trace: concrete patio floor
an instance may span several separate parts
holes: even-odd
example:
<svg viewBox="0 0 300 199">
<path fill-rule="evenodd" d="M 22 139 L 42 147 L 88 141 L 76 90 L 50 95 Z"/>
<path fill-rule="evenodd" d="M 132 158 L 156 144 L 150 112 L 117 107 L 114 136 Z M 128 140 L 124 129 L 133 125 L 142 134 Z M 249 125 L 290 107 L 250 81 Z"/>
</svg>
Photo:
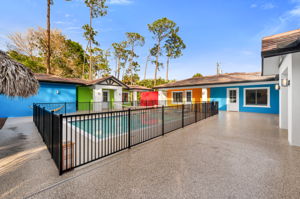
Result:
<svg viewBox="0 0 300 199">
<path fill-rule="evenodd" d="M 217 116 L 213 117 L 170 133 L 166 135 L 93 163 L 60 176 L 33 124 L 29 119 L 20 120 L 16 123 L 9 119 L 0 133 L 0 198 L 136 198 L 300 198 L 300 147 L 293 147 L 288 145 L 287 132 L 278 128 L 278 115 L 272 115 L 247 113 L 222 112 Z"/>
</svg>

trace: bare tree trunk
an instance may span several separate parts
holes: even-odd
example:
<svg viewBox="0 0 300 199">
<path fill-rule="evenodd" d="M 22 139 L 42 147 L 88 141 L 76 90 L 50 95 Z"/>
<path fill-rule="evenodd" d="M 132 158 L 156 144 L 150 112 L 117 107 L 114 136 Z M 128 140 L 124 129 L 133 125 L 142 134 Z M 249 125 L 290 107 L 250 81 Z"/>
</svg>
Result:
<svg viewBox="0 0 300 199">
<path fill-rule="evenodd" d="M 133 62 L 134 50 L 134 46 L 133 45 L 135 44 L 132 44 L 131 54 L 130 67 L 130 77 L 131 75 L 130 80 L 130 84 L 133 85 L 133 64 L 132 66 Z"/>
<path fill-rule="evenodd" d="M 90 53 L 89 51 L 90 56 L 89 71 L 89 80 L 92 80 L 92 42 L 90 37 L 89 43 L 89 47 Z M 92 27 L 92 9 L 90 6 L 90 27 Z"/>
<path fill-rule="evenodd" d="M 148 66 L 148 62 L 150 61 L 150 55 L 151 57 L 150 53 L 147 57 L 145 68 L 144 75 L 144 79 L 146 79 L 146 75 Z"/>
<path fill-rule="evenodd" d="M 47 69 L 47 74 L 51 74 L 50 60 L 51 54 L 51 45 L 50 47 L 51 43 L 50 28 L 50 14 L 51 0 L 47 0 L 47 56 L 46 61 L 47 67 L 46 65 Z"/>
<path fill-rule="evenodd" d="M 116 67 L 116 73 L 115 74 L 118 79 L 119 79 L 120 75 L 120 59 L 118 56 L 116 59 L 116 65 L 117 69 Z"/>
<path fill-rule="evenodd" d="M 158 47 L 156 57 L 156 66 L 155 71 L 154 82 L 154 86 L 156 86 L 157 73 L 159 66 L 158 57 L 159 59 L 160 46 L 160 42 L 158 42 Z"/>
<path fill-rule="evenodd" d="M 122 72 L 122 81 L 124 79 L 125 71 L 127 62 L 127 58 L 124 63 L 124 66 Z"/>
<path fill-rule="evenodd" d="M 118 80 L 120 78 L 120 74 L 121 68 L 120 57 L 118 60 L 118 65 L 117 76 Z"/>
<path fill-rule="evenodd" d="M 85 54 L 84 56 L 84 61 L 82 65 L 82 79 L 84 79 L 84 73 L 85 59 Z"/>
<path fill-rule="evenodd" d="M 82 67 L 82 79 L 84 79 L 85 69 L 86 58 L 86 54 L 84 51 L 84 61 Z M 88 49 L 88 45 L 85 50 L 87 53 Z"/>
<path fill-rule="evenodd" d="M 157 73 L 158 69 L 159 66 L 157 65 L 159 64 L 158 61 L 158 55 L 156 55 L 156 65 L 155 69 L 154 82 L 154 86 L 156 86 Z"/>
<path fill-rule="evenodd" d="M 84 66 L 85 64 L 83 62 L 82 67 L 82 79 L 84 79 Z"/>
<path fill-rule="evenodd" d="M 166 79 L 168 82 L 168 77 L 169 67 L 169 63 L 170 59 L 171 58 L 167 57 L 166 70 Z"/>
</svg>

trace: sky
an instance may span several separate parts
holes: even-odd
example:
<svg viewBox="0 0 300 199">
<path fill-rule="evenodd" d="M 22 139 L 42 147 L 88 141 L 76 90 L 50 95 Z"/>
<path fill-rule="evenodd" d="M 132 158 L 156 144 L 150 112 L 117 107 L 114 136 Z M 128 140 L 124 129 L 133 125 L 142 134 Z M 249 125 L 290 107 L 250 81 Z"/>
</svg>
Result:
<svg viewBox="0 0 300 199">
<path fill-rule="evenodd" d="M 169 78 L 178 80 L 192 77 L 196 72 L 205 75 L 214 75 L 216 71 L 216 62 L 220 62 L 223 72 L 259 72 L 261 68 L 261 39 L 266 36 L 300 28 L 300 0 L 191 0 L 107 0 L 108 15 L 93 20 L 94 27 L 99 32 L 96 38 L 101 48 L 106 49 L 111 48 L 111 43 L 125 40 L 125 32 L 138 32 L 146 38 L 146 45 L 137 49 L 138 58 L 141 68 L 138 73 L 143 79 L 144 68 L 149 50 L 155 43 L 146 25 L 160 18 L 166 17 L 174 21 L 181 28 L 179 33 L 187 47 L 183 52 L 183 56 L 170 61 Z M 16 32 L 24 32 L 29 28 L 46 27 L 46 0 L 1 0 L 0 13 L 0 49 L 7 50 L 8 34 Z M 89 21 L 89 12 L 82 0 L 65 1 L 61 0 L 54 0 L 51 16 L 52 28 L 60 29 L 66 37 L 78 42 L 85 48 L 87 43 L 83 37 L 83 31 L 81 27 Z M 148 65 L 147 78 L 154 78 L 154 65 Z M 159 77 L 165 77 L 165 67 L 158 72 Z M 110 63 L 112 68 L 115 69 L 115 63 L 112 57 Z M 165 63 L 165 58 L 160 59 Z"/>
</svg>

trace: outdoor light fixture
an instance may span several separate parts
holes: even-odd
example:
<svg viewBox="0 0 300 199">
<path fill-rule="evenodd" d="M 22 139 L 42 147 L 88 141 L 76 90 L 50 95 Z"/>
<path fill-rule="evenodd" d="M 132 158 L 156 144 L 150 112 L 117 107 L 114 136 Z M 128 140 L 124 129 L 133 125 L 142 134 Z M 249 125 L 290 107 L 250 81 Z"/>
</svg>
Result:
<svg viewBox="0 0 300 199">
<path fill-rule="evenodd" d="M 282 79 L 281 82 L 281 86 L 284 87 L 288 87 L 290 84 L 290 79 L 289 81 L 286 77 L 285 79 Z"/>
<path fill-rule="evenodd" d="M 280 86 L 278 82 L 275 86 L 275 90 L 280 90 Z"/>
</svg>

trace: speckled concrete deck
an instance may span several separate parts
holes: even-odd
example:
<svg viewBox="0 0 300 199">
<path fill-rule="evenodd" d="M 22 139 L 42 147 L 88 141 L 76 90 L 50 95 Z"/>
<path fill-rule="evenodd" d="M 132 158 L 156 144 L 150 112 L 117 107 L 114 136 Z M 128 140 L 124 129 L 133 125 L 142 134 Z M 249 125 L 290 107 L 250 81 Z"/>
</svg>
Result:
<svg viewBox="0 0 300 199">
<path fill-rule="evenodd" d="M 278 115 L 243 113 L 229 113 L 221 112 L 220 115 L 208 119 L 176 131 L 154 140 L 75 170 L 59 177 L 56 169 L 45 150 L 38 151 L 24 163 L 20 166 L 0 173 L 0 194 L 2 198 L 19 198 L 27 196 L 31 198 L 172 198 L 300 198 L 300 148 L 289 146 L 287 140 L 287 132 L 278 129 Z M 31 135 L 36 142 L 34 148 L 41 147 L 39 138 L 34 131 Z M 29 131 L 31 124 L 27 124 Z"/>
</svg>

